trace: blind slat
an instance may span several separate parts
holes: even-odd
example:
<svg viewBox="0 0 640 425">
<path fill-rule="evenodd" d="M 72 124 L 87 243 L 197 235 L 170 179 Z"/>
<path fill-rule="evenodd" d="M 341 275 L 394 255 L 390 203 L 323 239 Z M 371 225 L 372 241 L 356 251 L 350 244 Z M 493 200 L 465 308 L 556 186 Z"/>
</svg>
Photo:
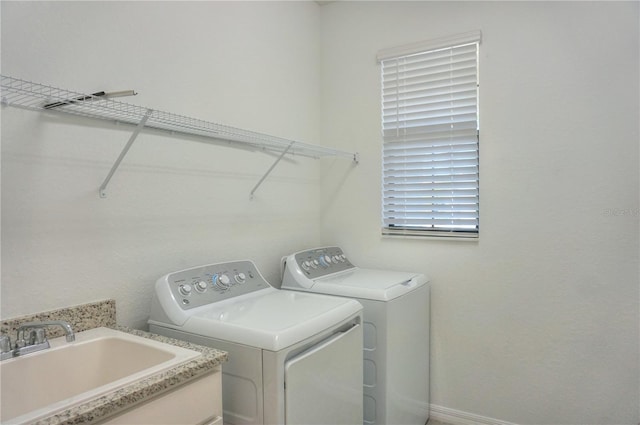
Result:
<svg viewBox="0 0 640 425">
<path fill-rule="evenodd" d="M 428 80 L 414 81 L 405 81 L 398 79 L 385 87 L 382 92 L 384 96 L 393 98 L 393 96 L 414 96 L 421 93 L 426 93 L 430 90 L 439 90 L 451 87 L 462 87 L 474 81 L 477 77 L 476 72 L 458 72 L 440 76 L 440 78 L 434 77 Z"/>
<path fill-rule="evenodd" d="M 431 117 L 418 117 L 406 119 L 401 116 L 397 116 L 398 120 L 394 122 L 385 123 L 385 129 L 399 131 L 413 128 L 419 130 L 423 127 L 433 126 L 447 124 L 452 125 L 459 124 L 463 127 L 468 127 L 477 122 L 477 115 L 475 113 L 465 113 L 446 115 L 442 114 Z"/>
<path fill-rule="evenodd" d="M 416 52 L 413 54 L 403 55 L 380 61 L 384 65 L 392 65 L 397 60 L 401 60 L 408 64 L 421 62 L 427 59 L 437 60 L 438 58 L 445 57 L 452 54 L 451 47 L 453 44 L 447 48 L 430 50 L 432 49 L 426 49 L 420 52 Z M 475 43 L 460 43 L 453 54 L 463 54 L 475 50 Z"/>
<path fill-rule="evenodd" d="M 429 131 L 421 131 L 405 132 L 401 137 L 394 137 L 391 133 L 385 140 L 384 149 L 397 149 L 408 148 L 425 147 L 425 141 L 428 141 L 428 147 L 437 146 L 446 146 L 465 141 L 471 141 L 477 144 L 477 132 L 476 128 L 462 128 L 454 130 L 449 126 L 447 131 L 445 126 L 442 131 L 437 131 L 437 128 L 430 128 Z"/>
<path fill-rule="evenodd" d="M 416 97 L 399 101 L 392 101 L 383 103 L 383 117 L 390 116 L 396 113 L 397 108 L 406 111 L 429 109 L 436 109 L 450 105 L 452 101 L 454 105 L 463 104 L 477 104 L 477 99 L 475 86 L 472 91 L 465 87 L 465 89 L 454 92 L 440 94 L 432 96 L 426 96 Z"/>
<path fill-rule="evenodd" d="M 412 149 L 385 149 L 384 154 L 389 159 L 385 163 L 385 168 L 402 169 L 409 166 L 423 168 L 428 167 L 431 161 L 444 159 L 448 158 L 451 161 L 458 159 L 465 160 L 472 158 L 478 158 L 477 153 L 477 144 L 468 143 L 470 144 L 459 144 L 454 146 L 442 146 L 420 149 L 416 148 Z M 387 163 L 389 165 L 400 164 L 393 167 L 387 167 Z M 449 151 L 445 148 L 450 147 Z"/>
<path fill-rule="evenodd" d="M 436 227 L 437 224 L 444 227 L 448 227 L 448 225 L 467 226 L 471 226 L 475 225 L 479 221 L 476 219 L 466 219 L 462 218 L 458 219 L 452 218 L 443 218 L 440 217 L 431 219 L 428 227 Z M 411 227 L 412 225 L 416 227 L 421 226 L 426 227 L 424 221 L 419 218 L 406 218 L 402 219 L 387 219 L 388 223 L 391 224 L 402 227 Z"/>
<path fill-rule="evenodd" d="M 394 204 L 395 200 L 399 200 L 401 196 L 407 199 L 421 200 L 426 204 L 428 204 L 429 200 L 438 201 L 445 201 L 449 200 L 452 203 L 456 203 L 452 200 L 462 197 L 461 193 L 468 193 L 467 201 L 472 199 L 470 198 L 477 198 L 477 191 L 472 187 L 465 189 L 461 188 L 457 188 L 455 196 L 452 194 L 450 188 L 442 187 L 441 188 L 428 190 L 425 189 L 412 191 L 406 190 L 402 191 L 388 190 L 383 191 L 385 194 L 384 199 L 390 206 Z M 465 202 L 466 205 L 469 202 Z"/>
<path fill-rule="evenodd" d="M 476 181 L 458 181 L 454 182 L 448 181 L 438 181 L 429 183 L 425 182 L 421 184 L 403 183 L 393 183 L 385 184 L 384 187 L 385 191 L 395 191 L 396 196 L 400 196 L 402 192 L 413 191 L 444 190 L 450 191 L 449 196 L 453 195 L 452 191 L 459 190 L 475 190 Z"/>
</svg>

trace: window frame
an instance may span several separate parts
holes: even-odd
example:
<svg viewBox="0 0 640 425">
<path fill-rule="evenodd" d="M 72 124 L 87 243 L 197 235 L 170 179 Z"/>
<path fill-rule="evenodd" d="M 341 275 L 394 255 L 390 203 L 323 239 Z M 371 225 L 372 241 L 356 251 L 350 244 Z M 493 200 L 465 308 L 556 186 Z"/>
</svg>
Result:
<svg viewBox="0 0 640 425">
<path fill-rule="evenodd" d="M 382 167 L 381 220 L 383 236 L 400 236 L 438 238 L 459 238 L 475 240 L 479 237 L 480 222 L 479 199 L 480 188 L 479 179 L 479 144 L 480 140 L 479 127 L 480 123 L 479 102 L 480 79 L 479 74 L 479 52 L 482 36 L 481 31 L 473 31 L 463 34 L 381 50 L 376 57 L 381 69 L 381 106 L 382 148 Z M 458 227 L 452 224 L 437 224 L 437 213 L 433 210 L 429 213 L 417 213 L 422 216 L 432 214 L 431 218 L 417 217 L 418 221 L 424 219 L 424 223 L 414 224 L 394 225 L 393 221 L 409 221 L 405 198 L 401 196 L 400 204 L 405 203 L 405 207 L 400 207 L 401 212 L 397 215 L 405 218 L 389 218 L 388 214 L 393 211 L 388 207 L 396 204 L 387 203 L 385 199 L 386 189 L 392 185 L 385 182 L 386 176 L 385 168 L 391 155 L 385 153 L 385 148 L 397 141 L 385 140 L 385 78 L 383 62 L 397 61 L 421 54 L 430 54 L 435 52 L 454 49 L 476 43 L 475 58 L 475 81 L 476 85 L 475 104 L 475 195 L 471 196 L 475 200 L 470 220 L 475 222 L 475 226 L 468 224 L 464 227 Z M 422 148 L 426 149 L 435 147 L 434 143 L 427 140 L 420 140 Z M 452 211 L 456 217 L 464 217 L 467 213 L 461 208 Z M 430 195 L 432 199 L 420 205 L 425 208 L 434 207 L 435 203 L 432 204 L 434 196 Z M 471 137 L 472 130 L 468 129 L 466 137 Z M 427 124 L 421 128 L 430 129 Z M 396 112 L 396 117 L 403 114 Z M 429 164 L 434 164 L 431 158 Z M 448 169 L 453 170 L 453 164 Z M 398 110 L 405 108 L 398 106 Z M 449 153 L 453 155 L 454 149 Z M 404 161 L 409 162 L 405 157 Z M 453 222 L 453 218 L 448 221 Z"/>
</svg>

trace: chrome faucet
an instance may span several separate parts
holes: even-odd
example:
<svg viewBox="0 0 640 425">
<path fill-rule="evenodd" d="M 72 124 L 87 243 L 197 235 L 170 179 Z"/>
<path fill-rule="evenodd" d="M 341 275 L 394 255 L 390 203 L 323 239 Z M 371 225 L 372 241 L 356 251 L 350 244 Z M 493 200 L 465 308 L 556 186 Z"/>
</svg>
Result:
<svg viewBox="0 0 640 425">
<path fill-rule="evenodd" d="M 12 347 L 10 336 L 4 335 L 0 336 L 0 360 L 11 358 L 46 349 L 50 347 L 49 341 L 47 339 L 45 329 L 48 326 L 61 326 L 65 332 L 66 341 L 71 342 L 75 341 L 75 336 L 70 324 L 65 321 L 58 320 L 56 321 L 29 322 L 24 323 L 18 328 L 16 342 Z"/>
<path fill-rule="evenodd" d="M 29 329 L 43 329 L 47 326 L 58 326 L 62 327 L 65 332 L 66 340 L 67 342 L 71 342 L 75 341 L 75 336 L 71 326 L 68 322 L 60 320 L 56 320 L 52 321 L 30 322 L 23 323 L 18 329 L 18 336 L 23 331 Z"/>
</svg>

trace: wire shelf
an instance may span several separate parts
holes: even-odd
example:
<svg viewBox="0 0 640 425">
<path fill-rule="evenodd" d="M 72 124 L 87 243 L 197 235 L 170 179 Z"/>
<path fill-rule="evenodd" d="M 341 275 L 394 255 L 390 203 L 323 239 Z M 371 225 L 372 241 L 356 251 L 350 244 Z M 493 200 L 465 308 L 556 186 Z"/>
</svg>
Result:
<svg viewBox="0 0 640 425">
<path fill-rule="evenodd" d="M 54 111 L 138 126 L 148 114 L 144 127 L 180 134 L 193 135 L 236 143 L 246 148 L 316 158 L 331 156 L 349 157 L 357 162 L 357 155 L 353 153 L 291 140 L 232 127 L 185 116 L 135 105 L 95 95 L 90 95 L 1 75 L 1 98 L 2 104 L 39 111 Z"/>
<path fill-rule="evenodd" d="M 7 76 L 1 75 L 0 93 L 2 104 L 37 111 L 52 111 L 134 125 L 134 131 L 99 189 L 100 197 L 106 198 L 106 187 L 141 130 L 145 127 L 177 134 L 205 137 L 209 139 L 226 141 L 239 148 L 280 154 L 277 159 L 250 192 L 251 198 L 266 178 L 285 155 L 296 155 L 315 158 L 330 156 L 339 156 L 352 158 L 354 162 L 358 162 L 358 154 L 281 138 L 206 121 L 172 113 L 160 111 L 110 99 L 107 93 L 101 92 L 90 95 L 45 85 Z M 110 95 L 120 95 L 118 92 Z"/>
</svg>

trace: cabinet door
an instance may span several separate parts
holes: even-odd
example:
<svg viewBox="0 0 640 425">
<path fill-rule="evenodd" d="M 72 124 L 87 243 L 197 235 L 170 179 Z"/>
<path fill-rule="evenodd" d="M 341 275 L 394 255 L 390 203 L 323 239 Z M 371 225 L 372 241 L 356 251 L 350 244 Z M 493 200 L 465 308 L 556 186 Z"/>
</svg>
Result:
<svg viewBox="0 0 640 425">
<path fill-rule="evenodd" d="M 338 333 L 314 346 L 288 361 L 285 365 L 285 411 L 287 424 L 329 424 L 342 425 L 363 423 L 363 398 L 362 394 L 363 370 L 362 345 L 362 329 L 359 324 L 346 331 Z"/>
<path fill-rule="evenodd" d="M 171 425 L 194 425 L 222 423 L 221 371 L 218 371 L 182 385 L 176 389 L 158 396 L 108 419 L 101 423 L 101 425 Z"/>
</svg>

